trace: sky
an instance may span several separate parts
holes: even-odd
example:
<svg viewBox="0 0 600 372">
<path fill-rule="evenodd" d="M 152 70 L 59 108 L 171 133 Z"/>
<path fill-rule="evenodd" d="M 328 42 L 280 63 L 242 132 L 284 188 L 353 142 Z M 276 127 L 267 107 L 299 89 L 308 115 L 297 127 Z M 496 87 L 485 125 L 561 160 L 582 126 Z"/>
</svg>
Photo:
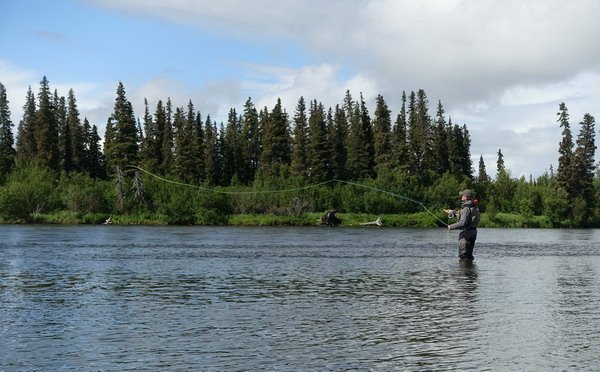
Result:
<svg viewBox="0 0 600 372">
<path fill-rule="evenodd" d="M 21 118 L 28 86 L 37 95 L 40 80 L 46 75 L 52 89 L 65 96 L 73 88 L 81 117 L 87 117 L 103 136 L 105 124 L 113 110 L 118 82 L 122 82 L 137 116 L 142 118 L 146 97 L 152 114 L 158 101 L 170 98 L 175 106 L 186 106 L 190 99 L 198 112 L 224 122 L 231 107 L 240 114 L 249 96 L 258 109 L 274 107 L 278 98 L 292 116 L 299 98 L 319 101 L 329 108 L 341 103 L 347 89 L 356 100 L 362 94 L 373 117 L 376 96 L 382 94 L 394 119 L 400 110 L 402 93 L 424 89 L 429 101 L 429 114 L 434 117 L 438 101 L 443 103 L 447 119 L 469 128 L 475 176 L 482 155 L 488 174 L 495 177 L 499 149 L 512 176 L 536 177 L 557 168 L 558 148 L 562 131 L 557 122 L 558 105 L 563 101 L 569 110 L 571 128 L 576 136 L 584 114 L 600 115 L 600 21 L 600 0 L 361 0 L 168 0 L 1 0 L 0 7 L 0 81 L 6 89 L 15 130 Z"/>
</svg>

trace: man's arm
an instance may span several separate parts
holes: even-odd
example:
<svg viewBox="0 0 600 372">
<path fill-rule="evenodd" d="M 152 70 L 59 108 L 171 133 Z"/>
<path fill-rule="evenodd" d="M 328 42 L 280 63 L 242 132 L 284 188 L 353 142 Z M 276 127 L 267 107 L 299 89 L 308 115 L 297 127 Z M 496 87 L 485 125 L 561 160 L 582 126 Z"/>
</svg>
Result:
<svg viewBox="0 0 600 372">
<path fill-rule="evenodd" d="M 460 220 L 455 223 L 448 226 L 448 229 L 451 230 L 458 229 L 464 227 L 466 223 L 470 210 L 468 207 L 464 207 L 461 212 L 460 219 Z"/>
</svg>

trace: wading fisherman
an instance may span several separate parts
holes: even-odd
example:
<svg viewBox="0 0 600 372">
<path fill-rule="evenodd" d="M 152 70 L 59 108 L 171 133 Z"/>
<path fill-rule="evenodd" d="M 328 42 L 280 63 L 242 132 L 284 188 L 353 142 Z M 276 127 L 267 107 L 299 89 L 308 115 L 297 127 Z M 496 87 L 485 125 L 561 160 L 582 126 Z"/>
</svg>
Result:
<svg viewBox="0 0 600 372">
<path fill-rule="evenodd" d="M 455 223 L 448 226 L 448 230 L 460 229 L 461 231 L 459 235 L 459 258 L 462 260 L 474 260 L 473 251 L 477 235 L 477 228 L 479 224 L 480 216 L 478 204 L 474 199 L 474 192 L 468 189 L 465 189 L 459 193 L 461 200 L 461 210 L 457 212 L 453 210 L 447 209 L 443 210 L 451 217 L 457 215 L 458 221 Z"/>
</svg>

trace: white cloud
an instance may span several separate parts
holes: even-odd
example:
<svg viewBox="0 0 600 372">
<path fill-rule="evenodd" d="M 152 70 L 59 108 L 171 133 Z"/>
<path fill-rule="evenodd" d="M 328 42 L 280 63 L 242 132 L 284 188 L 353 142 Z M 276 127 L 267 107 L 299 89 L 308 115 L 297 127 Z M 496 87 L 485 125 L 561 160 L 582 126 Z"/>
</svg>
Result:
<svg viewBox="0 0 600 372">
<path fill-rule="evenodd" d="M 17 126 L 22 114 L 22 109 L 25 103 L 26 93 L 29 85 L 34 89 L 35 73 L 29 70 L 19 68 L 4 60 L 0 59 L 0 81 L 5 87 L 7 94 L 7 98 L 9 101 L 9 106 L 11 113 L 11 119 L 16 127 Z"/>
<path fill-rule="evenodd" d="M 600 11 L 600 1 L 580 0 L 567 4 L 561 0 L 508 1 L 500 0 L 431 0 L 297 1 L 258 0 L 251 2 L 239 0 L 170 0 L 86 0 L 90 3 L 139 16 L 152 17 L 241 40 L 269 48 L 277 41 L 302 47 L 308 61 L 306 66 L 275 66 L 240 60 L 243 75 L 208 83 L 201 87 L 190 87 L 176 80 L 151 77 L 136 86 L 125 84 L 138 116 L 142 113 L 144 96 L 151 101 L 151 112 L 156 100 L 171 97 L 175 105 L 186 105 L 189 99 L 204 113 L 223 120 L 231 106 L 240 109 L 249 95 L 258 107 L 266 106 L 271 109 L 279 97 L 291 114 L 300 96 L 321 101 L 328 107 L 340 103 L 347 88 L 355 98 L 362 92 L 368 105 L 373 108 L 375 94 L 383 94 L 393 113 L 398 111 L 402 91 L 426 89 L 432 113 L 439 98 L 456 124 L 467 124 L 472 136 L 472 155 L 486 154 L 486 163 L 495 165 L 497 148 L 502 148 L 507 164 L 514 167 L 513 174 L 528 172 L 540 174 L 556 161 L 556 147 L 561 138 L 556 125 L 556 112 L 560 101 L 567 103 L 574 125 L 588 112 L 600 116 L 600 49 L 596 47 L 600 34 L 600 24 L 596 19 Z M 92 99 L 92 92 L 103 98 L 97 89 L 83 87 L 83 92 L 75 91 L 81 106 L 112 109 L 113 99 Z M 23 97 L 28 83 L 16 93 Z M 114 96 L 116 84 L 105 91 Z"/>
<path fill-rule="evenodd" d="M 526 85 L 516 85 L 506 90 L 500 99 L 500 104 L 506 106 L 516 106 L 531 105 L 583 99 L 587 97 L 600 96 L 600 73 L 587 73 L 581 73 L 568 80 L 558 82 Z"/>
</svg>

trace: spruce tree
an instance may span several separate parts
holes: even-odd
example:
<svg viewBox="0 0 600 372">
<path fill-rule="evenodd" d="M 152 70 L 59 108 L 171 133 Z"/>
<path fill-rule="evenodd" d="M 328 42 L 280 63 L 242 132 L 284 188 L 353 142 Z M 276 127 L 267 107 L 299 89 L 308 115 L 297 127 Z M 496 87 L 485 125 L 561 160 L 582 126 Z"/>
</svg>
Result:
<svg viewBox="0 0 600 372">
<path fill-rule="evenodd" d="M 35 127 L 34 134 L 36 146 L 35 150 L 34 163 L 40 167 L 49 169 L 53 171 L 58 172 L 60 168 L 60 162 L 58 140 L 58 126 L 55 108 L 53 104 L 52 94 L 50 92 L 49 82 L 45 76 L 40 83 L 40 91 L 38 95 L 38 109 L 35 116 Z"/>
<path fill-rule="evenodd" d="M 106 171 L 104 157 L 100 143 L 101 139 L 98 133 L 96 125 L 90 126 L 87 118 L 84 118 L 83 127 L 85 145 L 83 167 L 84 167 L 84 171 L 94 178 L 103 179 L 106 177 Z"/>
<path fill-rule="evenodd" d="M 497 174 L 499 174 L 506 171 L 505 167 L 505 163 L 503 157 L 503 155 L 501 149 L 499 149 L 497 153 Z"/>
<path fill-rule="evenodd" d="M 216 126 L 211 121 L 210 115 L 208 115 L 206 121 L 204 135 L 204 155 L 205 177 L 207 183 L 211 185 L 217 185 L 220 179 L 218 160 L 218 135 Z"/>
<path fill-rule="evenodd" d="M 127 100 L 124 86 L 120 81 L 117 88 L 114 110 L 107 125 L 105 144 L 106 151 L 105 153 L 108 166 L 108 170 L 111 175 L 115 174 L 117 166 L 123 171 L 127 165 L 138 165 L 138 152 L 139 148 L 138 143 L 136 122 L 131 103 Z"/>
<path fill-rule="evenodd" d="M 71 138 L 72 160 L 73 170 L 80 172 L 85 170 L 83 165 L 85 156 L 85 140 L 83 130 L 83 126 L 81 122 L 75 96 L 73 89 L 70 88 L 67 99 L 67 114 L 66 118 Z"/>
<path fill-rule="evenodd" d="M 241 138 L 242 142 L 242 158 L 240 174 L 241 174 L 241 181 L 245 184 L 249 184 L 254 181 L 255 175 L 258 168 L 259 162 L 261 155 L 261 140 L 258 113 L 250 97 L 245 101 L 244 112 L 242 118 L 242 134 Z"/>
<path fill-rule="evenodd" d="M 346 168 L 348 176 L 353 180 L 359 180 L 371 178 L 371 173 L 369 153 L 367 141 L 361 119 L 360 108 L 358 104 L 349 103 L 352 105 L 351 116 L 346 118 L 349 122 L 349 128 L 347 140 L 347 159 Z"/>
<path fill-rule="evenodd" d="M 391 113 L 382 95 L 378 95 L 376 98 L 376 108 L 374 114 L 373 125 L 374 147 L 374 161 L 377 166 L 378 172 L 388 172 L 393 167 L 392 162 L 392 150 L 393 146 L 392 135 L 392 130 Z"/>
<path fill-rule="evenodd" d="M 32 90 L 30 85 L 26 97 L 26 102 L 23 107 L 23 115 L 18 127 L 16 145 L 16 164 L 20 166 L 24 166 L 31 163 L 33 160 L 36 152 L 35 135 L 35 126 L 36 106 L 34 92 L 33 94 Z"/>
<path fill-rule="evenodd" d="M 486 168 L 483 157 L 481 154 L 480 157 L 478 167 L 478 177 L 477 179 L 479 183 L 484 183 L 489 181 L 490 179 L 488 175 L 487 176 Z"/>
<path fill-rule="evenodd" d="M 465 143 L 470 141 L 465 140 L 464 133 L 460 126 L 456 124 L 452 124 L 451 118 L 449 118 L 449 122 L 447 127 L 448 139 L 448 153 L 450 173 L 459 179 L 465 176 L 465 157 L 468 157 L 469 150 L 464 148 Z"/>
<path fill-rule="evenodd" d="M 409 143 L 411 147 L 411 151 L 414 157 L 414 169 L 419 175 L 423 176 L 427 175 L 427 171 L 433 170 L 434 166 L 433 153 L 431 139 L 431 120 L 428 113 L 428 102 L 426 94 L 424 90 L 420 89 L 412 100 L 414 100 L 414 106 L 413 113 L 414 117 L 411 121 L 413 126 L 409 130 Z"/>
<path fill-rule="evenodd" d="M 459 151 L 461 159 L 461 175 L 469 179 L 473 179 L 472 168 L 472 163 L 470 149 L 471 141 L 469 132 L 467 127 L 464 124 L 461 129 L 461 133 L 462 139 L 461 146 L 459 147 Z"/>
<path fill-rule="evenodd" d="M 309 117 L 308 165 L 308 179 L 312 182 L 323 182 L 328 180 L 330 176 L 330 155 L 327 140 L 327 126 L 325 114 L 325 110 L 323 105 L 315 100 L 311 102 Z"/>
<path fill-rule="evenodd" d="M 361 91 L 360 96 L 360 120 L 364 138 L 367 156 L 367 177 L 371 178 L 375 176 L 375 158 L 373 129 L 371 119 L 368 112 L 363 96 Z"/>
<path fill-rule="evenodd" d="M 196 160 L 194 156 L 194 132 L 193 109 L 191 113 L 193 119 L 190 121 L 188 116 L 190 113 L 186 115 L 182 108 L 176 108 L 173 124 L 175 130 L 174 153 L 174 173 L 179 179 L 189 183 L 197 180 L 194 176 L 194 164 Z"/>
<path fill-rule="evenodd" d="M 331 177 L 335 179 L 346 180 L 347 178 L 346 166 L 347 160 L 347 150 L 346 146 L 348 134 L 348 123 L 343 109 L 337 104 L 333 114 L 333 118 L 328 120 L 330 128 L 329 131 L 329 146 L 331 150 Z M 328 118 L 331 118 L 332 115 L 330 110 Z"/>
<path fill-rule="evenodd" d="M 54 93 L 53 104 L 55 111 L 55 116 L 57 121 L 58 135 L 58 143 L 60 162 L 60 169 L 68 174 L 74 171 L 72 140 L 71 128 L 69 127 L 67 119 L 67 114 L 66 101 L 64 97 L 59 97 L 56 89 Z"/>
<path fill-rule="evenodd" d="M 159 100 L 155 109 L 153 129 L 154 131 L 146 134 L 146 139 L 148 146 L 148 157 L 149 165 L 155 167 L 157 172 L 164 173 L 163 165 L 164 163 L 164 155 L 162 149 L 162 147 L 165 135 L 165 129 L 167 125 L 167 113 L 162 101 L 163 100 Z"/>
<path fill-rule="evenodd" d="M 225 185 L 229 185 L 232 181 L 239 182 L 240 178 L 240 170 L 239 166 L 242 160 L 241 126 L 241 117 L 238 117 L 236 110 L 232 108 L 229 113 L 224 135 L 223 152 L 223 181 Z"/>
<path fill-rule="evenodd" d="M 10 172 L 11 172 L 15 165 L 15 155 L 16 153 L 13 147 L 14 141 L 12 130 L 13 124 L 10 117 L 11 115 L 9 107 L 9 103 L 4 85 L 0 82 L 0 181 L 3 181 Z"/>
<path fill-rule="evenodd" d="M 573 205 L 573 210 L 572 215 L 579 225 L 587 226 L 592 220 L 595 209 L 594 185 L 595 162 L 594 157 L 596 149 L 595 140 L 595 118 L 589 114 L 585 114 L 582 122 L 580 122 L 581 127 L 578 135 L 573 159 L 575 172 L 574 192 L 576 196 Z"/>
<path fill-rule="evenodd" d="M 283 109 L 281 99 L 278 99 L 276 105 L 268 116 L 264 126 L 263 127 L 261 167 L 263 174 L 268 175 L 275 175 L 279 174 L 282 166 L 290 165 L 291 159 L 291 140 L 287 115 Z"/>
<path fill-rule="evenodd" d="M 197 112 L 195 116 L 194 123 L 193 128 L 194 126 L 193 136 L 194 134 L 194 154 L 192 155 L 195 160 L 194 165 L 194 181 L 197 183 L 201 183 L 205 178 L 204 145 L 205 147 L 205 135 L 202 120 L 202 116 L 200 112 Z"/>
<path fill-rule="evenodd" d="M 402 96 L 402 102 L 401 109 L 397 116 L 393 131 L 393 151 L 394 155 L 393 160 L 394 167 L 398 169 L 404 169 L 408 168 L 409 152 L 407 141 L 407 120 L 406 103 L 407 99 L 404 90 Z"/>
<path fill-rule="evenodd" d="M 435 124 L 433 128 L 433 136 L 432 140 L 433 152 L 433 168 L 432 168 L 436 175 L 440 176 L 447 172 L 450 172 L 450 159 L 448 149 L 448 137 L 447 124 L 444 115 L 445 111 L 441 102 L 439 100 L 435 120 Z"/>
<path fill-rule="evenodd" d="M 408 97 L 407 124 L 408 166 L 409 171 L 414 174 L 419 174 L 422 169 L 422 164 L 423 142 L 420 129 L 418 125 L 417 114 L 416 94 L 412 90 Z"/>
<path fill-rule="evenodd" d="M 158 151 L 156 123 L 154 121 L 149 109 L 148 100 L 144 97 L 144 109 L 143 126 L 144 136 L 140 146 L 140 162 L 142 166 L 152 172 L 156 171 L 158 161 L 157 156 Z"/>
<path fill-rule="evenodd" d="M 166 119 L 163 130 L 161 141 L 161 152 L 162 160 L 160 168 L 164 174 L 168 174 L 173 173 L 172 165 L 174 161 L 174 156 L 173 152 L 174 148 L 174 141 L 173 118 L 172 106 L 171 99 L 168 97 L 166 105 Z"/>
<path fill-rule="evenodd" d="M 308 166 L 308 137 L 307 128 L 308 122 L 304 97 L 300 97 L 294 115 L 293 122 L 294 126 L 293 147 L 291 165 L 290 170 L 292 175 L 299 177 L 305 180 L 307 179 L 308 169 L 307 164 Z"/>
<path fill-rule="evenodd" d="M 560 143 L 558 153 L 559 151 L 558 165 L 556 177 L 557 181 L 562 188 L 569 193 L 572 193 L 576 190 L 573 190 L 572 185 L 575 180 L 574 156 L 573 151 L 574 144 L 572 134 L 570 127 L 568 110 L 564 102 L 561 102 L 559 106 L 559 112 L 557 113 L 559 126 L 563 129 L 562 134 L 562 139 Z"/>
</svg>

